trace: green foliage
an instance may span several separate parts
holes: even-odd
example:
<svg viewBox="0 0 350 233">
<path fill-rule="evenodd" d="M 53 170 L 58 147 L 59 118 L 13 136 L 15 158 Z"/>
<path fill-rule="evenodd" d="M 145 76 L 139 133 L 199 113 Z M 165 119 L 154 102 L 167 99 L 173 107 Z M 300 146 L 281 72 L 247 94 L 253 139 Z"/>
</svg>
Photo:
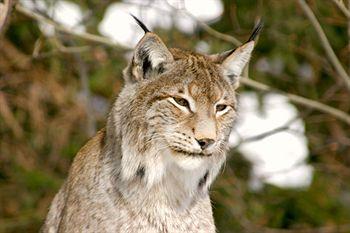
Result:
<svg viewBox="0 0 350 233">
<path fill-rule="evenodd" d="M 123 85 L 121 71 L 126 66 L 125 51 L 109 48 L 64 34 L 58 34 L 56 39 L 66 46 L 88 46 L 88 50 L 75 54 L 60 51 L 55 41 L 42 35 L 38 23 L 14 11 L 8 30 L 0 42 L 0 150 L 0 232 L 37 232 L 47 212 L 48 207 L 67 174 L 73 157 L 90 136 L 87 129 L 89 113 L 81 97 L 82 89 L 81 72 L 78 65 L 82 63 L 87 70 L 90 95 L 101 100 L 97 109 L 106 109 Z M 266 228 L 296 229 L 349 224 L 350 214 L 350 188 L 348 180 L 350 173 L 349 127 L 329 116 L 298 106 L 299 112 L 304 121 L 310 150 L 308 162 L 315 170 L 311 186 L 303 189 L 285 189 L 267 185 L 256 191 L 250 187 L 252 163 L 236 151 L 232 152 L 212 191 L 215 221 L 219 232 L 260 232 Z M 250 65 L 250 77 L 289 93 L 293 93 L 331 105 L 345 112 L 350 112 L 350 96 L 326 56 L 317 34 L 295 1 L 223 0 L 224 8 L 223 16 L 211 24 L 213 28 L 223 33 L 235 36 L 242 41 L 247 39 L 257 18 L 262 17 L 265 24 Z M 318 18 L 342 64 L 349 64 L 348 39 L 346 29 L 348 21 L 331 1 L 314 0 L 308 2 Z M 157 28 L 158 33 L 169 46 L 193 50 L 199 41 L 206 41 L 210 47 L 210 52 L 215 53 L 231 49 L 233 45 L 217 38 L 199 28 L 194 35 L 187 35 L 174 28 L 169 31 Z M 115 1 L 75 0 L 85 11 L 92 11 L 91 16 L 85 23 L 89 32 L 98 34 L 97 28 L 107 7 Z M 257 63 L 262 57 L 270 62 L 281 61 L 284 67 L 281 73 L 257 71 Z M 96 129 L 104 127 L 107 112 L 94 112 Z M 312 67 L 313 73 L 308 79 L 300 76 L 299 66 L 305 63 Z M 39 48 L 39 54 L 35 57 L 32 52 Z M 242 85 L 240 93 L 248 89 Z"/>
</svg>

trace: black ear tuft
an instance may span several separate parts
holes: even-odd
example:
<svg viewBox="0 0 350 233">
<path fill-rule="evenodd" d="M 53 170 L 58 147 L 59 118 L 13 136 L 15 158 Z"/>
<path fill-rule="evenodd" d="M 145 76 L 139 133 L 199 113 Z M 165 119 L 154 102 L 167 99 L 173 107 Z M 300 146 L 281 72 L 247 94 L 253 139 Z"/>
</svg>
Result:
<svg viewBox="0 0 350 233">
<path fill-rule="evenodd" d="M 137 17 L 130 13 L 130 15 L 134 18 L 137 23 L 144 31 L 146 33 L 150 32 L 150 30 L 145 26 L 143 22 L 140 21 Z"/>
<path fill-rule="evenodd" d="M 262 20 L 259 20 L 258 24 L 257 24 L 248 40 L 246 43 L 250 42 L 251 41 L 255 41 L 256 38 L 259 34 L 262 29 L 264 24 Z"/>
</svg>

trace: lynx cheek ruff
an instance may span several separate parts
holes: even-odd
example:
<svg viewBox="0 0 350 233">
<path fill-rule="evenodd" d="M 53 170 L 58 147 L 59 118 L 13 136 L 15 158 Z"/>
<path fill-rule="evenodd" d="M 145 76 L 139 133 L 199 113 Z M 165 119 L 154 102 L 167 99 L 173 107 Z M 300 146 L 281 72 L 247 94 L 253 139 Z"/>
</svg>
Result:
<svg viewBox="0 0 350 233">
<path fill-rule="evenodd" d="M 77 154 L 72 165 L 67 179 L 53 200 L 42 231 L 47 232 L 78 232 L 171 233 L 215 233 L 215 228 L 208 189 L 217 175 L 226 158 L 227 141 L 236 115 L 236 90 L 243 69 L 249 60 L 255 44 L 255 40 L 263 25 L 258 25 L 247 42 L 235 49 L 218 54 L 207 55 L 175 49 L 169 49 L 156 34 L 150 31 L 140 20 L 133 16 L 145 33 L 135 48 L 132 58 L 123 72 L 125 84 L 109 113 L 106 127 L 98 132 Z"/>
</svg>

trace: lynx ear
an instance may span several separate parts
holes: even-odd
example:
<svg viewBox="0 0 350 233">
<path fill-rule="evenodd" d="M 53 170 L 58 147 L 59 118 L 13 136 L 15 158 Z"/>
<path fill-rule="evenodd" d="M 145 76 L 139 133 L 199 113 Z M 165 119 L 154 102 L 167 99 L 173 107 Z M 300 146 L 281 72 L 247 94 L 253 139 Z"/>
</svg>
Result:
<svg viewBox="0 0 350 233">
<path fill-rule="evenodd" d="M 236 84 L 238 88 L 238 82 L 244 68 L 249 61 L 255 44 L 255 40 L 262 28 L 263 24 L 261 22 L 254 28 L 253 32 L 247 42 L 235 49 L 218 54 L 210 55 L 209 57 L 212 61 L 216 63 L 221 64 L 223 70 L 223 74 L 231 79 L 235 86 Z"/>
<path fill-rule="evenodd" d="M 254 40 L 249 42 L 237 48 L 226 56 L 221 63 L 223 70 L 225 75 L 231 78 L 235 78 L 240 76 L 244 68 L 249 61 L 255 44 Z"/>
<path fill-rule="evenodd" d="M 165 45 L 159 37 L 155 34 L 149 31 L 145 25 L 139 20 L 134 16 L 133 16 L 141 28 L 145 31 L 145 35 L 143 37 L 139 42 L 135 48 L 132 60 L 127 69 L 125 70 L 124 75 L 127 81 L 134 82 L 149 78 L 154 75 L 163 71 L 164 65 L 173 61 L 173 56 Z"/>
</svg>

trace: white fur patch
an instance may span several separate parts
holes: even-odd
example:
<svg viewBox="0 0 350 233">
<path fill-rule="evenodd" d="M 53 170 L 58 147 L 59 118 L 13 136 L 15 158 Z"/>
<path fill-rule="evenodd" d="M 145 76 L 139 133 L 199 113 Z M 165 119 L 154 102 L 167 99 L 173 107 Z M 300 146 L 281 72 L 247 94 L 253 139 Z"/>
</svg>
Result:
<svg viewBox="0 0 350 233">
<path fill-rule="evenodd" d="M 238 48 L 227 58 L 225 60 L 223 63 L 224 75 L 228 75 L 240 76 L 242 72 L 244 67 L 245 67 L 249 60 L 254 47 L 254 41 L 252 41 L 245 44 Z"/>
<path fill-rule="evenodd" d="M 152 149 L 146 156 L 147 157 L 144 161 L 145 169 L 145 176 L 148 188 L 152 187 L 155 184 L 161 181 L 165 173 L 166 169 L 166 164 L 164 160 L 164 158 L 161 153 L 161 151 Z"/>
<path fill-rule="evenodd" d="M 180 167 L 186 170 L 193 170 L 198 168 L 204 164 L 204 160 L 203 158 L 198 156 L 199 157 L 190 156 L 175 154 L 177 152 L 174 152 L 174 154 L 170 156 L 172 156 L 172 160 Z"/>
<path fill-rule="evenodd" d="M 137 172 L 137 171 L 141 165 L 141 159 L 139 155 L 135 153 L 135 150 L 129 146 L 130 141 L 126 139 L 123 139 L 121 147 L 122 147 L 122 153 L 123 155 L 121 161 L 121 175 L 124 180 L 129 180 L 133 178 Z"/>
<path fill-rule="evenodd" d="M 149 54 L 149 58 L 152 64 L 152 68 L 155 68 L 160 64 L 167 61 L 168 59 L 168 57 L 164 55 L 164 52 L 162 51 L 158 51 L 150 50 Z"/>
<path fill-rule="evenodd" d="M 166 164 L 164 163 L 164 159 L 160 151 L 155 149 L 151 149 L 144 154 L 137 153 L 135 148 L 129 144 L 130 140 L 125 139 L 122 143 L 122 150 L 123 156 L 121 162 L 121 175 L 124 180 L 134 179 L 139 169 L 143 167 L 145 171 L 144 177 L 147 184 L 147 187 L 151 187 L 155 184 L 161 181 L 164 175 L 166 168 Z"/>
</svg>

